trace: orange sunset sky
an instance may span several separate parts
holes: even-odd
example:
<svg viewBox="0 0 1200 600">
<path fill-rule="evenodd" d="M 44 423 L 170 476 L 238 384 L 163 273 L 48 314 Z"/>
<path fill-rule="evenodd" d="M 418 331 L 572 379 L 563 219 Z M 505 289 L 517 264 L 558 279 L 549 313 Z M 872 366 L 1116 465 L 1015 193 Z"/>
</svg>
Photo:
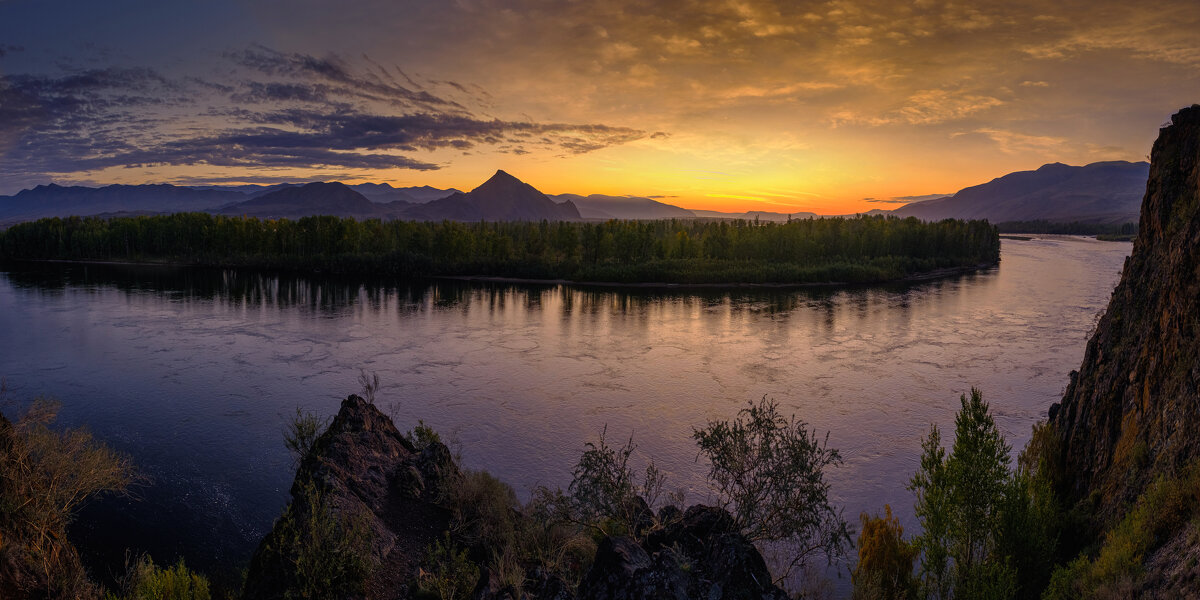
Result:
<svg viewBox="0 0 1200 600">
<path fill-rule="evenodd" d="M 43 183 L 218 183 L 334 180 L 471 189 L 501 168 L 546 192 L 652 196 L 683 207 L 735 211 L 846 213 L 899 206 L 909 196 L 945 193 L 1049 162 L 1080 164 L 1108 160 L 1144 161 L 1160 124 L 1176 109 L 1200 101 L 1200 11 L 1194 2 L 951 2 L 614 1 L 278 2 L 42 2 L 11 0 L 0 3 L 0 194 Z"/>
</svg>

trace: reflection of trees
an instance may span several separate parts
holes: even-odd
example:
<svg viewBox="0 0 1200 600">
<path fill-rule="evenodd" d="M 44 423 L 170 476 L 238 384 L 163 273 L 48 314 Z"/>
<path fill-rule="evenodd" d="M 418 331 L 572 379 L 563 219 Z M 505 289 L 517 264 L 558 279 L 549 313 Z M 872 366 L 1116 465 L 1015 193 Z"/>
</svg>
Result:
<svg viewBox="0 0 1200 600">
<path fill-rule="evenodd" d="M 727 305 L 734 315 L 750 312 L 786 318 L 800 309 L 825 314 L 828 327 L 837 319 L 855 315 L 865 319 L 870 306 L 881 301 L 907 309 L 914 298 L 940 297 L 944 288 L 995 275 L 991 273 L 961 275 L 946 279 L 900 284 L 804 288 L 629 288 L 444 280 L 405 280 L 388 277 L 304 276 L 258 270 L 146 265 L 41 263 L 21 265 L 1 274 L 16 288 L 31 290 L 46 296 L 59 296 L 69 289 L 85 293 L 116 290 L 130 294 L 152 294 L 166 296 L 176 301 L 207 301 L 228 304 L 284 308 L 301 307 L 322 313 L 338 313 L 357 306 L 376 311 L 418 312 L 472 307 L 494 312 L 517 306 L 534 313 L 553 309 L 565 315 L 647 315 L 651 307 L 669 305 L 701 309 Z"/>
</svg>

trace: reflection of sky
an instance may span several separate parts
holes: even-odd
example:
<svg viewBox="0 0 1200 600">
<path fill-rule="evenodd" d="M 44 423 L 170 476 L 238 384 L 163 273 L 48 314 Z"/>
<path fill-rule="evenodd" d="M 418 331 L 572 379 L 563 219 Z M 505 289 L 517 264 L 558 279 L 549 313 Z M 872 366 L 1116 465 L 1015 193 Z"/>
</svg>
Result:
<svg viewBox="0 0 1200 600">
<path fill-rule="evenodd" d="M 633 433 L 640 461 L 652 456 L 692 503 L 708 497 L 690 431 L 710 419 L 729 418 L 747 402 L 767 395 L 829 437 L 846 464 L 830 473 L 833 494 L 850 519 L 889 503 L 911 532 L 911 495 L 903 489 L 919 458 L 919 440 L 932 422 L 951 429 L 959 394 L 980 386 L 1014 449 L 1019 449 L 1081 360 L 1086 334 L 1109 295 L 1130 244 L 1054 239 L 1005 242 L 999 270 L 906 287 L 808 291 L 661 292 L 455 283 L 367 286 L 353 283 L 214 271 L 77 266 L 0 276 L 0 327 L 9 339 L 0 349 L 0 364 L 16 397 L 46 393 L 62 399 L 66 424 L 87 423 L 99 437 L 132 454 L 156 482 L 110 528 L 118 546 L 143 543 L 156 555 L 182 551 L 199 565 L 243 561 L 280 509 L 293 473 L 279 431 L 297 405 L 328 416 L 355 386 L 359 368 L 377 372 L 383 383 L 377 402 L 405 430 L 421 419 L 459 443 L 467 466 L 491 470 L 525 497 L 534 484 L 565 486 L 582 445 L 606 426 L 614 440 Z"/>
<path fill-rule="evenodd" d="M 893 197 L 949 192 L 1044 163 L 1143 159 L 1157 128 L 1172 111 L 1195 101 L 1200 53 L 1194 3 L 1178 0 L 1141 5 L 1111 0 L 1080 3 L 1013 1 L 986 3 L 773 0 L 568 3 L 536 0 L 440 2 L 370 0 L 356 3 L 237 1 L 194 3 L 8 0 L 0 6 L 0 194 L 52 179 L 112 183 L 342 179 L 472 188 L 501 167 L 549 193 L 669 195 L 688 207 L 833 212 L 868 210 Z"/>
</svg>

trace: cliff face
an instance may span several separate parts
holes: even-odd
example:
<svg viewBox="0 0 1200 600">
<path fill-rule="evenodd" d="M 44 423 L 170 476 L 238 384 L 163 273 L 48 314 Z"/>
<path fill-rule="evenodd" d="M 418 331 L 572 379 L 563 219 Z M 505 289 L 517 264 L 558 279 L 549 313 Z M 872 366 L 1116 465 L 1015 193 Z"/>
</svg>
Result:
<svg viewBox="0 0 1200 600">
<path fill-rule="evenodd" d="M 1188 461 L 1200 457 L 1200 220 L 1200 105 L 1195 105 L 1174 115 L 1153 146 L 1149 178 L 1142 205 L 1138 236 L 1109 305 L 1087 347 L 1081 370 L 1073 374 L 1061 404 L 1051 407 L 1050 418 L 1064 441 L 1064 458 L 1070 500 L 1093 499 L 1101 523 L 1119 515 L 1126 503 L 1135 497 L 1155 473 L 1173 474 Z"/>
</svg>

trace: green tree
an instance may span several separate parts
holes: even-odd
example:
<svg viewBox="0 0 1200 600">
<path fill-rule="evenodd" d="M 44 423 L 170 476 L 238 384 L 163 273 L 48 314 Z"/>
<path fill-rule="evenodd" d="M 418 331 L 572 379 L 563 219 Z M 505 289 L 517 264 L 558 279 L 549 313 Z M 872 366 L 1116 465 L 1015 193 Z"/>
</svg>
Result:
<svg viewBox="0 0 1200 600">
<path fill-rule="evenodd" d="M 969 397 L 962 395 L 955 423 L 955 438 L 948 457 L 942 445 L 939 430 L 935 425 L 924 440 L 920 467 L 908 486 L 916 494 L 916 512 L 924 531 L 913 542 L 921 554 L 920 578 L 923 594 L 929 598 L 945 599 L 1036 598 L 1047 583 L 1055 552 L 1057 510 L 1045 468 L 1035 473 L 1026 468 L 1010 469 L 1010 448 L 999 431 L 979 390 L 973 388 Z"/>
</svg>

